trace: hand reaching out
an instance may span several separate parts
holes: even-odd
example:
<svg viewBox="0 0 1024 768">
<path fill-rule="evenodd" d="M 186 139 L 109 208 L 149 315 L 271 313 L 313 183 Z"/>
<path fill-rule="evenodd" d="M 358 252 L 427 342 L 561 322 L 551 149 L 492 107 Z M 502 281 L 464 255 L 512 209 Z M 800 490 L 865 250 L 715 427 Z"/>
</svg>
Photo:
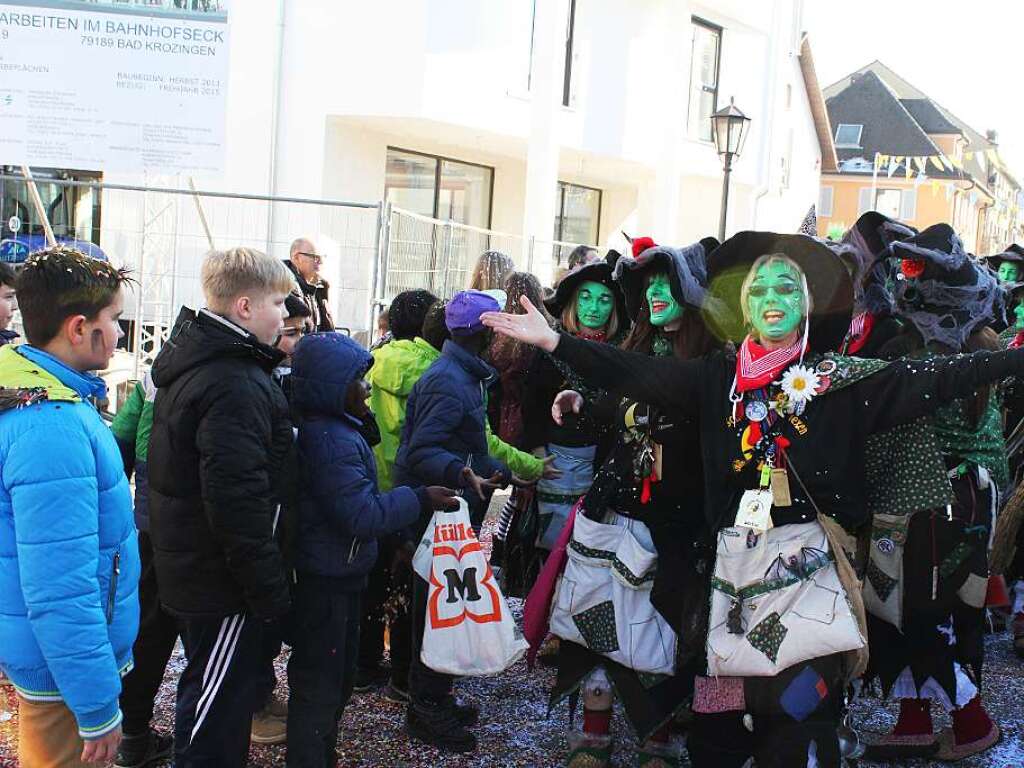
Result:
<svg viewBox="0 0 1024 768">
<path fill-rule="evenodd" d="M 470 489 L 476 493 L 481 500 L 486 500 L 489 494 L 502 487 L 502 478 L 500 472 L 496 472 L 489 478 L 483 478 L 479 476 L 469 467 L 465 467 L 462 472 L 463 484 L 463 488 Z"/>
<path fill-rule="evenodd" d="M 581 394 L 572 390 L 565 390 L 558 393 L 553 402 L 551 411 L 553 420 L 560 426 L 562 426 L 564 417 L 567 413 L 579 414 L 583 405 L 583 398 Z"/>
<path fill-rule="evenodd" d="M 526 310 L 526 314 L 513 314 L 498 312 L 488 312 L 481 315 L 482 322 L 500 334 L 540 348 L 548 352 L 553 352 L 559 342 L 559 335 L 551 328 L 541 312 L 524 295 L 520 300 L 522 307 Z"/>
<path fill-rule="evenodd" d="M 457 492 L 455 490 L 440 486 L 430 486 L 425 489 L 429 499 L 433 510 L 454 510 L 458 508 Z"/>
</svg>

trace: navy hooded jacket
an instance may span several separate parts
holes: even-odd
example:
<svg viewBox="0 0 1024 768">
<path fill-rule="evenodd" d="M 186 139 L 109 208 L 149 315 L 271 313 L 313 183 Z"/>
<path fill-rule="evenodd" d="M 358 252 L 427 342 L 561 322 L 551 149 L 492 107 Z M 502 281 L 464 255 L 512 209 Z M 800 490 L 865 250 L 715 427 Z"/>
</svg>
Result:
<svg viewBox="0 0 1024 768">
<path fill-rule="evenodd" d="M 463 468 L 469 465 L 479 477 L 488 478 L 495 472 L 499 472 L 505 485 L 512 479 L 507 466 L 489 455 L 485 427 L 486 414 L 485 389 L 496 376 L 494 369 L 478 357 L 449 340 L 444 343 L 442 353 L 415 385 L 407 401 L 406 416 L 393 473 L 395 483 L 431 485 L 459 488 L 463 485 L 461 475 Z M 474 521 L 483 518 L 485 504 L 468 491 L 466 497 Z M 420 520 L 419 532 L 424 531 L 430 516 Z"/>
<path fill-rule="evenodd" d="M 330 580 L 332 587 L 343 592 L 364 589 L 367 575 L 377 560 L 377 538 L 409 527 L 431 508 L 424 488 L 398 487 L 382 495 L 378 488 L 375 460 L 362 423 L 344 410 L 349 385 L 363 377 L 373 362 L 370 354 L 345 335 L 329 332 L 310 335 L 300 341 L 292 357 L 292 405 L 298 420 L 298 446 L 301 475 L 298 506 L 298 530 L 294 565 L 299 574 Z"/>
</svg>

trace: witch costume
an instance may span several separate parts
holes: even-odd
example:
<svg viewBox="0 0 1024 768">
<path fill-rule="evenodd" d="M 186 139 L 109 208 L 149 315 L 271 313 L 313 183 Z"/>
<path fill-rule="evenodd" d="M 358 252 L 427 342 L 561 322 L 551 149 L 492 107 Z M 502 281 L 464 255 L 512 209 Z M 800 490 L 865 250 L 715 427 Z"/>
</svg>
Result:
<svg viewBox="0 0 1024 768">
<path fill-rule="evenodd" d="M 692 565 L 694 544 L 704 526 L 702 467 L 696 418 L 669 415 L 636 400 L 616 398 L 616 438 L 591 487 L 578 506 L 568 550 L 568 560 L 551 612 L 551 631 L 560 638 L 559 672 L 551 697 L 551 706 L 582 693 L 584 714 L 582 732 L 570 733 L 569 768 L 608 766 L 612 747 L 608 729 L 612 706 L 612 687 L 639 739 L 637 766 L 678 766 L 679 756 L 669 743 L 668 723 L 692 694 L 693 674 L 677 669 L 677 641 L 683 610 L 682 595 L 693 582 L 686 568 Z M 617 262 L 614 275 L 622 289 L 634 331 L 623 346 L 654 357 L 669 357 L 687 341 L 675 339 L 687 312 L 687 329 L 703 325 L 699 314 L 705 295 L 707 255 L 718 243 L 710 238 L 684 248 L 654 246 Z M 668 323 L 653 318 L 647 283 L 656 276 L 666 277 L 679 316 Z M 683 354 L 701 355 L 714 345 L 713 336 L 704 331 Z"/>
<path fill-rule="evenodd" d="M 740 305 L 741 287 L 755 259 L 766 254 L 782 254 L 802 269 L 813 308 L 803 342 L 782 354 L 764 349 L 747 337 L 736 354 L 724 350 L 693 361 L 646 357 L 562 335 L 553 353 L 589 382 L 622 396 L 637 398 L 673 415 L 696 417 L 699 421 L 705 490 L 705 523 L 718 533 L 706 634 L 708 676 L 697 680 L 694 707 L 696 717 L 688 748 L 694 766 L 743 766 L 752 755 L 760 768 L 840 765 L 837 729 L 844 683 L 862 670 L 865 641 L 859 592 L 845 549 L 845 534 L 866 524 L 864 444 L 867 436 L 916 419 L 987 384 L 1024 372 L 1024 352 L 1013 351 L 887 363 L 827 354 L 843 341 L 849 326 L 854 292 L 848 271 L 826 247 L 807 237 L 744 231 L 720 246 L 709 269 L 708 319 L 728 337 L 739 341 L 745 332 Z"/>
<path fill-rule="evenodd" d="M 977 394 L 939 406 L 930 417 L 917 423 L 918 433 L 903 440 L 904 474 L 917 476 L 912 482 L 875 483 L 889 492 L 889 499 L 876 499 L 864 590 L 872 652 L 868 677 L 879 676 L 885 693 L 900 700 L 900 716 L 895 728 L 869 749 L 871 758 L 932 757 L 949 760 L 980 752 L 999 740 L 999 731 L 986 714 L 978 693 L 983 665 L 983 620 L 988 581 L 988 552 L 1000 490 L 1008 484 L 1009 475 L 1002 429 L 1001 403 L 996 388 L 982 387 Z M 969 350 L 972 337 L 1004 314 L 1003 295 L 994 274 L 975 263 L 964 251 L 960 240 L 948 225 L 938 224 L 907 240 L 893 244 L 890 265 L 895 276 L 897 312 L 907 325 L 905 332 L 880 350 L 883 358 L 909 357 L 920 360 Z M 953 716 L 953 732 L 937 739 L 933 733 L 930 704 L 936 700 Z M 871 460 L 881 466 L 887 459 L 874 452 Z M 913 458 L 904 448 L 913 445 Z"/>
<path fill-rule="evenodd" d="M 883 345 L 901 332 L 902 325 L 896 316 L 893 298 L 888 285 L 887 257 L 891 243 L 913 237 L 918 231 L 873 210 L 862 215 L 842 239 L 840 253 L 850 270 L 854 283 L 854 311 L 849 332 L 838 350 L 840 354 L 874 359 Z"/>
<path fill-rule="evenodd" d="M 567 520 L 572 506 L 589 490 L 593 477 L 595 461 L 600 461 L 599 453 L 611 434 L 612 413 L 591 412 L 558 425 L 551 419 L 551 403 L 561 390 L 582 391 L 592 401 L 603 401 L 602 393 L 584 384 L 567 364 L 542 352 L 535 356 L 525 375 L 522 400 L 523 444 L 529 448 L 545 447 L 545 454 L 555 456 L 552 466 L 562 472 L 561 478 L 538 481 L 536 492 L 538 516 L 537 549 L 550 551 Z M 618 329 L 610 339 L 606 330 L 591 331 L 577 321 L 579 334 L 588 339 L 612 345 L 620 344 L 628 332 L 624 299 L 618 286 L 612 278 L 613 266 L 606 259 L 578 266 L 567 274 L 559 284 L 553 296 L 544 302 L 549 314 L 555 318 L 555 329 L 562 329 L 560 319 L 565 311 L 575 312 L 575 304 L 580 288 L 586 283 L 597 283 L 610 289 L 615 299 L 615 308 L 611 317 L 617 321 Z"/>
</svg>

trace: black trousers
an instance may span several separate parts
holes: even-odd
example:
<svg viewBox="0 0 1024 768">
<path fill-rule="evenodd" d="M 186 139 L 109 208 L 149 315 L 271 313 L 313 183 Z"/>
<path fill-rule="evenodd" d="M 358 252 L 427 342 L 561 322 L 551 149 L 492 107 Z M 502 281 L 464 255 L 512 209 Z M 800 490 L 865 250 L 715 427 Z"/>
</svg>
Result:
<svg viewBox="0 0 1024 768">
<path fill-rule="evenodd" d="M 450 675 L 438 672 L 426 666 L 421 659 L 421 653 L 427 605 L 428 584 L 417 575 L 413 575 L 413 596 L 411 616 L 412 620 L 412 641 L 411 646 L 412 654 L 409 678 L 409 689 L 410 697 L 413 702 L 438 702 L 451 695 L 454 678 Z"/>
<path fill-rule="evenodd" d="M 295 592 L 293 606 L 293 645 L 288 667 L 290 693 L 287 729 L 287 765 L 291 768 L 332 768 L 337 765 L 338 724 L 354 687 L 358 656 L 362 596 L 360 592 L 331 592 L 314 582 L 304 581 L 300 575 Z"/>
<path fill-rule="evenodd" d="M 390 627 L 391 679 L 403 690 L 408 684 L 411 642 L 411 618 L 408 610 L 400 611 L 389 618 L 384 611 L 384 604 L 388 599 L 404 592 L 407 604 L 412 601 L 411 588 L 412 569 L 407 569 L 396 577 L 392 575 L 391 565 L 397 546 L 401 545 L 396 536 L 379 539 L 379 557 L 369 576 L 367 589 L 363 596 L 363 613 L 361 627 L 358 665 L 360 669 L 371 670 L 378 668 L 383 660 L 385 627 Z"/>
<path fill-rule="evenodd" d="M 139 586 L 140 614 L 140 626 L 133 648 L 134 666 L 131 672 L 123 678 L 120 705 L 123 715 L 123 733 L 128 736 L 137 736 L 147 732 L 153 715 L 154 701 L 163 679 L 166 667 L 179 634 L 177 621 L 161 609 L 154 564 L 152 543 L 147 531 L 139 531 L 138 537 L 141 566 Z"/>
<path fill-rule="evenodd" d="M 252 716 L 259 705 L 260 675 L 264 662 L 262 621 L 244 613 L 217 619 L 187 619 L 180 622 L 188 664 L 178 681 L 175 730 L 175 768 L 243 768 L 247 764 Z"/>
<path fill-rule="evenodd" d="M 694 768 L 742 768 L 752 756 L 759 768 L 803 768 L 812 764 L 822 768 L 840 768 L 841 760 L 837 732 L 841 717 L 841 699 L 843 691 L 839 654 L 800 663 L 772 677 L 744 679 L 746 712 L 727 712 L 716 714 L 696 713 L 687 744 L 687 750 Z M 791 684 L 799 690 L 798 711 L 785 705 L 792 695 Z M 816 675 L 821 689 L 801 684 L 805 676 Z M 743 721 L 744 713 L 751 714 L 753 731 L 748 730 Z"/>
</svg>

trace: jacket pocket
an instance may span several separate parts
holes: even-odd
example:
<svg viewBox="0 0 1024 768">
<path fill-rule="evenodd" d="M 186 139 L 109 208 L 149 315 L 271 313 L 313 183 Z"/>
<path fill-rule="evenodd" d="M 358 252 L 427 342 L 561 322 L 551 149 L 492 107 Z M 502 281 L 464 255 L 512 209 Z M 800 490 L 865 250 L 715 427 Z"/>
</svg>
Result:
<svg viewBox="0 0 1024 768">
<path fill-rule="evenodd" d="M 111 576 L 108 588 L 108 593 L 106 607 L 106 619 L 108 626 L 112 623 L 114 616 L 117 592 L 117 588 L 120 571 L 120 550 L 118 549 L 114 554 L 112 562 L 112 569 Z"/>
</svg>

